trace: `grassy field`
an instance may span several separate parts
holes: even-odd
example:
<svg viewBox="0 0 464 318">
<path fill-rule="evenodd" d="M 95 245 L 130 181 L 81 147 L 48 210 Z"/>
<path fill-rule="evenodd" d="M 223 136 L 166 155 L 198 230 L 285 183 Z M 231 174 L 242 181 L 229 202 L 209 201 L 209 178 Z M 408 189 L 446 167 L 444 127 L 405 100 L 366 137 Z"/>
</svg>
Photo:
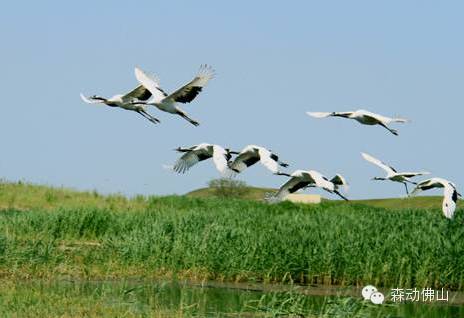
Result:
<svg viewBox="0 0 464 318">
<path fill-rule="evenodd" d="M 448 221 L 442 215 L 439 207 L 432 209 L 389 209 L 373 207 L 357 203 L 325 202 L 319 205 L 299 205 L 288 202 L 272 205 L 254 201 L 176 196 L 126 199 L 120 196 L 105 197 L 95 193 L 76 193 L 68 190 L 3 183 L 0 189 L 0 203 L 3 209 L 0 215 L 0 276 L 6 279 L 43 278 L 111 279 L 116 278 L 183 278 L 201 280 L 271 282 L 291 282 L 307 284 L 363 285 L 367 283 L 388 287 L 425 287 L 464 290 L 464 215 L 459 209 L 454 221 Z"/>
<path fill-rule="evenodd" d="M 148 206 L 148 198 L 143 196 L 137 196 L 131 199 L 119 194 L 109 195 L 104 196 L 95 191 L 91 192 L 85 192 L 64 188 L 53 188 L 45 186 L 19 182 L 20 183 L 0 182 L 0 210 L 11 209 L 22 210 L 39 209 L 53 209 L 64 208 L 68 209 L 89 207 L 123 211 L 146 209 Z M 408 198 L 394 198 L 363 200 L 353 200 L 347 204 L 359 204 L 377 207 L 396 209 L 440 209 L 442 202 L 442 196 L 420 196 Z M 240 195 L 240 199 L 246 200 L 263 201 L 266 193 L 277 191 L 277 189 L 252 187 L 247 186 L 244 192 Z M 216 198 L 215 190 L 211 188 L 202 188 L 190 192 L 186 194 L 187 197 L 196 198 Z M 458 203 L 459 208 L 463 207 L 462 199 Z"/>
<path fill-rule="evenodd" d="M 10 209 L 21 210 L 27 210 L 40 208 L 48 210 L 61 208 L 74 209 L 79 209 L 89 207 L 116 210 L 120 211 L 125 210 L 143 209 L 147 206 L 146 198 L 142 196 L 138 196 L 130 200 L 120 194 L 101 196 L 97 191 L 89 192 L 83 192 L 65 188 L 57 188 L 20 182 L 14 183 L 0 180 L 0 210 Z"/>
</svg>

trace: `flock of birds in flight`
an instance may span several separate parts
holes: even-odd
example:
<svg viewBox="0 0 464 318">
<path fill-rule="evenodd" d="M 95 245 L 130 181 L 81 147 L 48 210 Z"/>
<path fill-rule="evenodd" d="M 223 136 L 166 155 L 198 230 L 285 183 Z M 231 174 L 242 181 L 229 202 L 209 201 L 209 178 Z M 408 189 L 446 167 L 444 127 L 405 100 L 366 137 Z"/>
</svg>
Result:
<svg viewBox="0 0 464 318">
<path fill-rule="evenodd" d="M 232 177 L 259 162 L 274 174 L 289 177 L 288 181 L 282 185 L 276 193 L 266 198 L 271 203 L 279 202 L 293 192 L 310 187 L 316 187 L 337 195 L 343 199 L 348 200 L 339 190 L 348 185 L 344 177 L 340 173 L 329 179 L 315 170 L 297 170 L 290 174 L 281 171 L 279 167 L 288 167 L 287 163 L 282 162 L 276 154 L 264 147 L 253 145 L 248 145 L 239 152 L 213 144 L 203 143 L 186 148 L 179 147 L 175 149 L 182 154 L 172 168 L 175 172 L 184 173 L 199 162 L 212 158 L 216 168 L 225 177 Z M 179 116 L 196 126 L 200 123 L 193 119 L 183 110 L 179 107 L 179 103 L 191 103 L 214 76 L 214 71 L 209 65 L 201 65 L 195 78 L 169 95 L 161 87 L 157 78 L 136 67 L 135 76 L 139 84 L 136 88 L 126 94 L 122 94 L 107 98 L 95 95 L 88 97 L 81 94 L 82 101 L 91 104 L 102 104 L 136 112 L 154 124 L 159 124 L 160 120 L 154 117 L 146 111 L 147 106 L 154 106 L 162 111 Z M 435 188 L 444 188 L 442 209 L 445 217 L 451 219 L 455 212 L 457 200 L 461 196 L 453 183 L 442 178 L 432 178 L 416 183 L 410 178 L 429 174 L 429 172 L 399 172 L 392 167 L 366 153 L 362 153 L 362 157 L 369 162 L 383 169 L 386 173 L 386 177 L 376 177 L 372 180 L 388 180 L 404 184 L 408 196 L 427 190 Z M 407 119 L 397 118 L 391 118 L 363 110 L 345 112 L 306 112 L 309 116 L 317 118 L 338 117 L 352 119 L 364 125 L 378 125 L 386 129 L 397 137 L 398 131 L 389 127 L 390 123 L 406 123 Z M 408 183 L 415 185 L 414 190 L 409 194 Z M 233 155 L 237 156 L 232 160 Z"/>
</svg>

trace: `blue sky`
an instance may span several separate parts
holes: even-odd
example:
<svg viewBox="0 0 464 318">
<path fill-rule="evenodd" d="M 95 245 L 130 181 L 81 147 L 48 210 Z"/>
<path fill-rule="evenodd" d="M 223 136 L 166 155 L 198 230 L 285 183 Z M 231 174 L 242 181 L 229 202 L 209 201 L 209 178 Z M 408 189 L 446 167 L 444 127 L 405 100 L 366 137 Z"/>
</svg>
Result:
<svg viewBox="0 0 464 318">
<path fill-rule="evenodd" d="M 275 151 L 291 165 L 288 169 L 315 169 L 329 176 L 337 173 L 344 174 L 352 186 L 347 196 L 354 198 L 389 197 L 403 195 L 402 184 L 371 182 L 371 177 L 384 173 L 363 160 L 359 152 L 368 152 L 402 170 L 428 170 L 460 185 L 464 184 L 461 143 L 461 124 L 464 113 L 464 44 L 462 40 L 464 4 L 457 1 L 390 1 L 381 3 L 369 1 L 236 1 L 230 2 L 208 1 L 90 1 L 68 2 L 50 1 L 36 2 L 17 1 L 3 4 L 0 14 L 0 29 L 2 54 L 0 82 L 3 94 L 0 121 L 0 175 L 6 179 L 109 192 L 153 194 L 183 193 L 202 186 L 218 175 L 211 162 L 203 162 L 184 175 L 176 175 L 162 168 L 163 164 L 172 164 L 178 157 L 173 148 L 205 142 L 217 143 L 239 150 L 248 144 L 263 145 Z M 151 109 L 151 113 L 163 122 L 156 127 L 136 114 L 111 108 L 84 104 L 79 97 L 79 92 L 109 96 L 127 91 L 136 85 L 132 69 L 137 65 L 159 76 L 164 89 L 170 91 L 190 80 L 202 62 L 213 65 L 218 75 L 195 101 L 183 108 L 202 125 L 196 128 L 179 118 Z M 353 121 L 338 119 L 316 120 L 305 115 L 305 111 L 343 111 L 363 108 L 389 116 L 401 116 L 411 119 L 411 123 L 395 125 L 401 136 L 396 137 L 379 127 L 362 126 Z M 254 186 L 278 187 L 286 180 L 272 175 L 261 166 L 254 166 L 239 177 Z"/>
</svg>

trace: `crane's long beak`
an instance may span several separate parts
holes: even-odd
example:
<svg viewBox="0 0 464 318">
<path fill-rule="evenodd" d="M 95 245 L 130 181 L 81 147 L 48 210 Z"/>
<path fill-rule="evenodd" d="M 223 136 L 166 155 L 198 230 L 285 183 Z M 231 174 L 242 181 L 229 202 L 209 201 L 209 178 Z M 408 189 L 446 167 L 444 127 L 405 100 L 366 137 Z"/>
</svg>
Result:
<svg viewBox="0 0 464 318">
<path fill-rule="evenodd" d="M 273 174 L 278 175 L 284 176 L 291 177 L 291 175 L 287 173 L 281 172 L 280 171 Z"/>
<path fill-rule="evenodd" d="M 97 100 L 105 102 L 107 101 L 107 99 L 103 97 L 96 95 L 92 95 L 90 98 L 90 99 Z"/>
<path fill-rule="evenodd" d="M 329 115 L 335 117 L 339 117 L 348 118 L 349 116 L 348 114 L 333 112 Z"/>
</svg>

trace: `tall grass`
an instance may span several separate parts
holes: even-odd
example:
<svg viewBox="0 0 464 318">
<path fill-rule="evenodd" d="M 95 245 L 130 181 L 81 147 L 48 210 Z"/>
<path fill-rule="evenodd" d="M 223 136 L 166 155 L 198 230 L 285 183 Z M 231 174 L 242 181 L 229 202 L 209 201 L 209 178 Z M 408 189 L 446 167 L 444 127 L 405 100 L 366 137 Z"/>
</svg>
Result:
<svg viewBox="0 0 464 318">
<path fill-rule="evenodd" d="M 299 205 L 286 202 L 276 205 L 240 200 L 200 199 L 173 196 L 160 198 L 150 198 L 144 209 L 120 210 L 93 207 L 49 210 L 35 209 L 28 211 L 8 209 L 0 213 L 0 275 L 12 277 L 54 277 L 58 275 L 85 278 L 140 277 L 180 276 L 195 279 L 208 279 L 234 281 L 292 282 L 306 284 L 362 285 L 369 283 L 381 287 L 425 287 L 464 290 L 464 239 L 463 215 L 460 209 L 454 221 L 447 221 L 438 210 L 388 210 L 353 204 L 325 203 L 318 205 Z"/>
</svg>

